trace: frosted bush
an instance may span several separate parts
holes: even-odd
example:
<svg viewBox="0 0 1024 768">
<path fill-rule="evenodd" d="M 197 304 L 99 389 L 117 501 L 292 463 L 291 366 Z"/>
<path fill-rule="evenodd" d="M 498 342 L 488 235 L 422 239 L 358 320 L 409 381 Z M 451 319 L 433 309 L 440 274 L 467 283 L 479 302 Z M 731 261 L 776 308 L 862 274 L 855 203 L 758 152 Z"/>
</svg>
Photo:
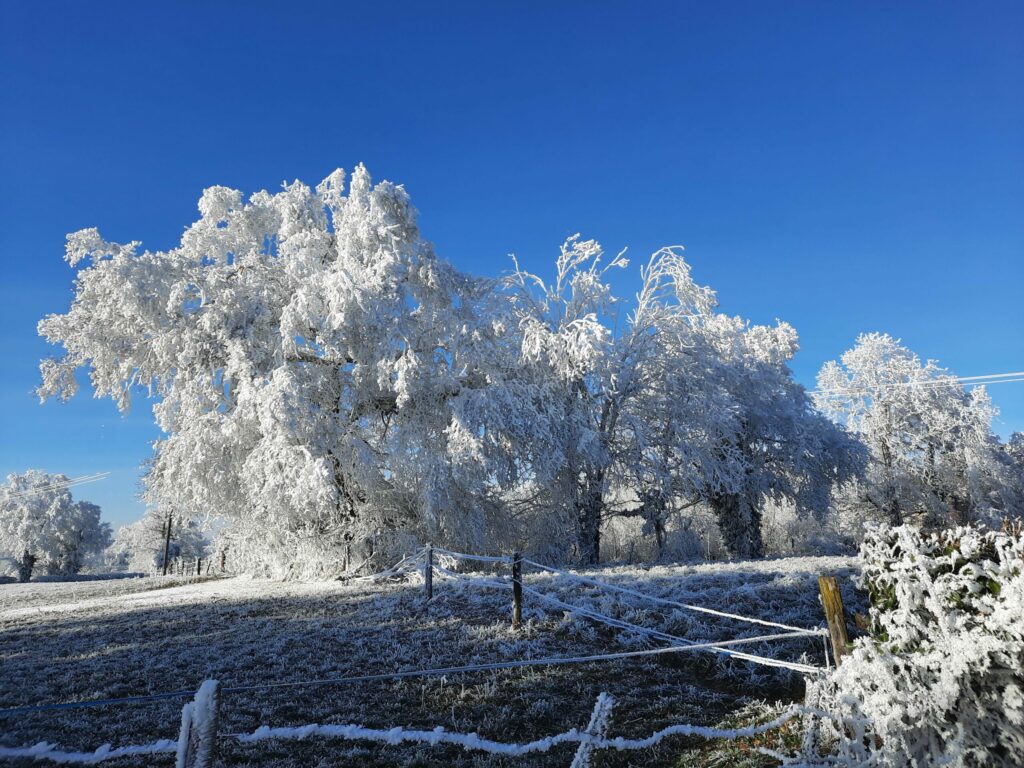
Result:
<svg viewBox="0 0 1024 768">
<path fill-rule="evenodd" d="M 868 590 L 872 605 L 869 636 L 855 640 L 853 651 L 834 674 L 808 688 L 808 701 L 838 716 L 840 725 L 824 723 L 825 735 L 836 747 L 843 764 L 873 766 L 1018 766 L 1024 763 L 1024 539 L 1018 534 L 959 527 L 927 535 L 903 526 L 870 529 L 861 548 L 863 567 L 860 586 Z"/>
</svg>

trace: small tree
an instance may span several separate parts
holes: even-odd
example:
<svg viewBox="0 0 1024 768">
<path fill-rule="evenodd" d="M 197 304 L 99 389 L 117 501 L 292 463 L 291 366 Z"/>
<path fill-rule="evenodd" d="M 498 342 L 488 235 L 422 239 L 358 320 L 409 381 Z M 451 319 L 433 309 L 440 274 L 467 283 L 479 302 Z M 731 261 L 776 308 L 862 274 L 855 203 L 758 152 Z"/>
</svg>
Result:
<svg viewBox="0 0 1024 768">
<path fill-rule="evenodd" d="M 28 582 L 37 564 L 42 563 L 50 574 L 67 576 L 79 572 L 89 557 L 99 554 L 110 542 L 110 526 L 100 520 L 100 507 L 85 501 L 75 502 L 66 486 L 69 480 L 65 475 L 50 474 L 40 470 L 29 470 L 23 474 L 10 474 L 7 484 L 0 486 L 0 551 L 17 562 L 19 581 Z"/>
<path fill-rule="evenodd" d="M 1002 447 L 990 427 L 996 411 L 982 386 L 969 392 L 934 361 L 923 363 L 913 352 L 888 335 L 874 333 L 860 336 L 854 348 L 843 354 L 840 362 L 827 362 L 819 374 L 816 398 L 819 408 L 858 435 L 872 453 L 866 478 L 841 500 L 844 510 L 865 518 L 880 518 L 897 526 L 910 516 L 931 527 L 978 521 L 997 521 L 1020 503 L 1014 481 L 1012 453 Z"/>
</svg>

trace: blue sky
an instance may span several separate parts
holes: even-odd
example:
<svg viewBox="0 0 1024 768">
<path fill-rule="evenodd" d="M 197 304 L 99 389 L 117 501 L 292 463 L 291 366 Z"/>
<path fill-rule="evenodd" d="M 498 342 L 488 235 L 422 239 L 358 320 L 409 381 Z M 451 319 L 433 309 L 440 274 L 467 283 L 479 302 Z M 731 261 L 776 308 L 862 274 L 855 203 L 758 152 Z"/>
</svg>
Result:
<svg viewBox="0 0 1024 768">
<path fill-rule="evenodd" d="M 81 489 L 117 525 L 142 514 L 135 497 L 139 468 L 157 434 L 143 398 L 127 418 L 83 390 L 71 403 L 36 403 L 37 361 L 52 351 L 34 333 L 38 318 L 67 308 L 74 274 L 62 260 L 65 233 L 97 225 L 106 238 L 167 249 L 195 217 L 200 190 L 217 183 L 251 192 L 297 178 L 314 184 L 334 169 L 364 162 L 375 176 L 405 184 L 421 214 L 423 234 L 457 267 L 490 275 L 508 269 L 511 251 L 530 269 L 546 270 L 565 236 L 579 231 L 615 252 L 627 245 L 635 263 L 662 244 L 684 244 L 698 280 L 717 289 L 724 309 L 761 323 L 783 318 L 797 327 L 803 344 L 793 369 L 809 385 L 820 365 L 850 347 L 859 332 L 881 329 L 962 375 L 1024 370 L 1024 5 L 1018 3 L 764 3 L 492 3 L 16 2 L 0 3 L 0 475 L 35 467 L 74 475 L 111 470 L 112 479 Z M 1001 435 L 1024 428 L 1024 383 L 992 386 Z M 624 294 L 637 286 L 634 269 L 620 280 Z"/>
</svg>

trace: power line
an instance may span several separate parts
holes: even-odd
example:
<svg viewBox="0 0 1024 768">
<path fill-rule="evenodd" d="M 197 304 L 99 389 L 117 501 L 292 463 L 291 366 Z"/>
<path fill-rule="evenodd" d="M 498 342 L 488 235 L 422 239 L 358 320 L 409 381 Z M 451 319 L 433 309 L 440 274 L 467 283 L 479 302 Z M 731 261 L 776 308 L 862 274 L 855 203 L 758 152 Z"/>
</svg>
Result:
<svg viewBox="0 0 1024 768">
<path fill-rule="evenodd" d="M 62 488 L 72 487 L 100 480 L 109 476 L 110 472 L 105 472 L 92 475 L 84 476 L 77 478 L 72 478 L 43 485 L 28 488 L 9 495 L 13 497 L 20 497 Z"/>
<path fill-rule="evenodd" d="M 843 396 L 850 395 L 868 395 L 874 392 L 905 388 L 929 388 L 960 385 L 972 386 L 1019 382 L 1024 380 L 1024 371 L 960 377 L 948 376 L 936 379 L 924 379 L 908 381 L 883 383 L 869 386 L 812 390 L 809 394 L 826 396 L 833 395 Z"/>
<path fill-rule="evenodd" d="M 49 492 L 62 490 L 71 488 L 105 479 L 110 476 L 111 472 L 101 472 L 96 474 L 72 478 L 22 490 L 17 492 L 5 494 L 0 499 L 18 499 Z"/>
</svg>

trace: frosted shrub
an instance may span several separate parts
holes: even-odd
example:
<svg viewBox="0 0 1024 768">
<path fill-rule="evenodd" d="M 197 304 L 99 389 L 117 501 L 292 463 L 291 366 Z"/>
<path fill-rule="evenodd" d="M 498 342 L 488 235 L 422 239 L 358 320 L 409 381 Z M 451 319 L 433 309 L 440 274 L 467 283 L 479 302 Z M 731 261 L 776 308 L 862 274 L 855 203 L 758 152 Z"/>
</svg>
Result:
<svg viewBox="0 0 1024 768">
<path fill-rule="evenodd" d="M 860 586 L 867 589 L 872 604 L 869 636 L 855 640 L 853 652 L 832 676 L 809 687 L 808 700 L 841 718 L 842 728 L 825 724 L 846 765 L 893 766 L 1016 766 L 1024 763 L 1024 537 L 963 526 L 927 535 L 903 526 L 870 529 L 861 548 L 863 567 Z"/>
</svg>

